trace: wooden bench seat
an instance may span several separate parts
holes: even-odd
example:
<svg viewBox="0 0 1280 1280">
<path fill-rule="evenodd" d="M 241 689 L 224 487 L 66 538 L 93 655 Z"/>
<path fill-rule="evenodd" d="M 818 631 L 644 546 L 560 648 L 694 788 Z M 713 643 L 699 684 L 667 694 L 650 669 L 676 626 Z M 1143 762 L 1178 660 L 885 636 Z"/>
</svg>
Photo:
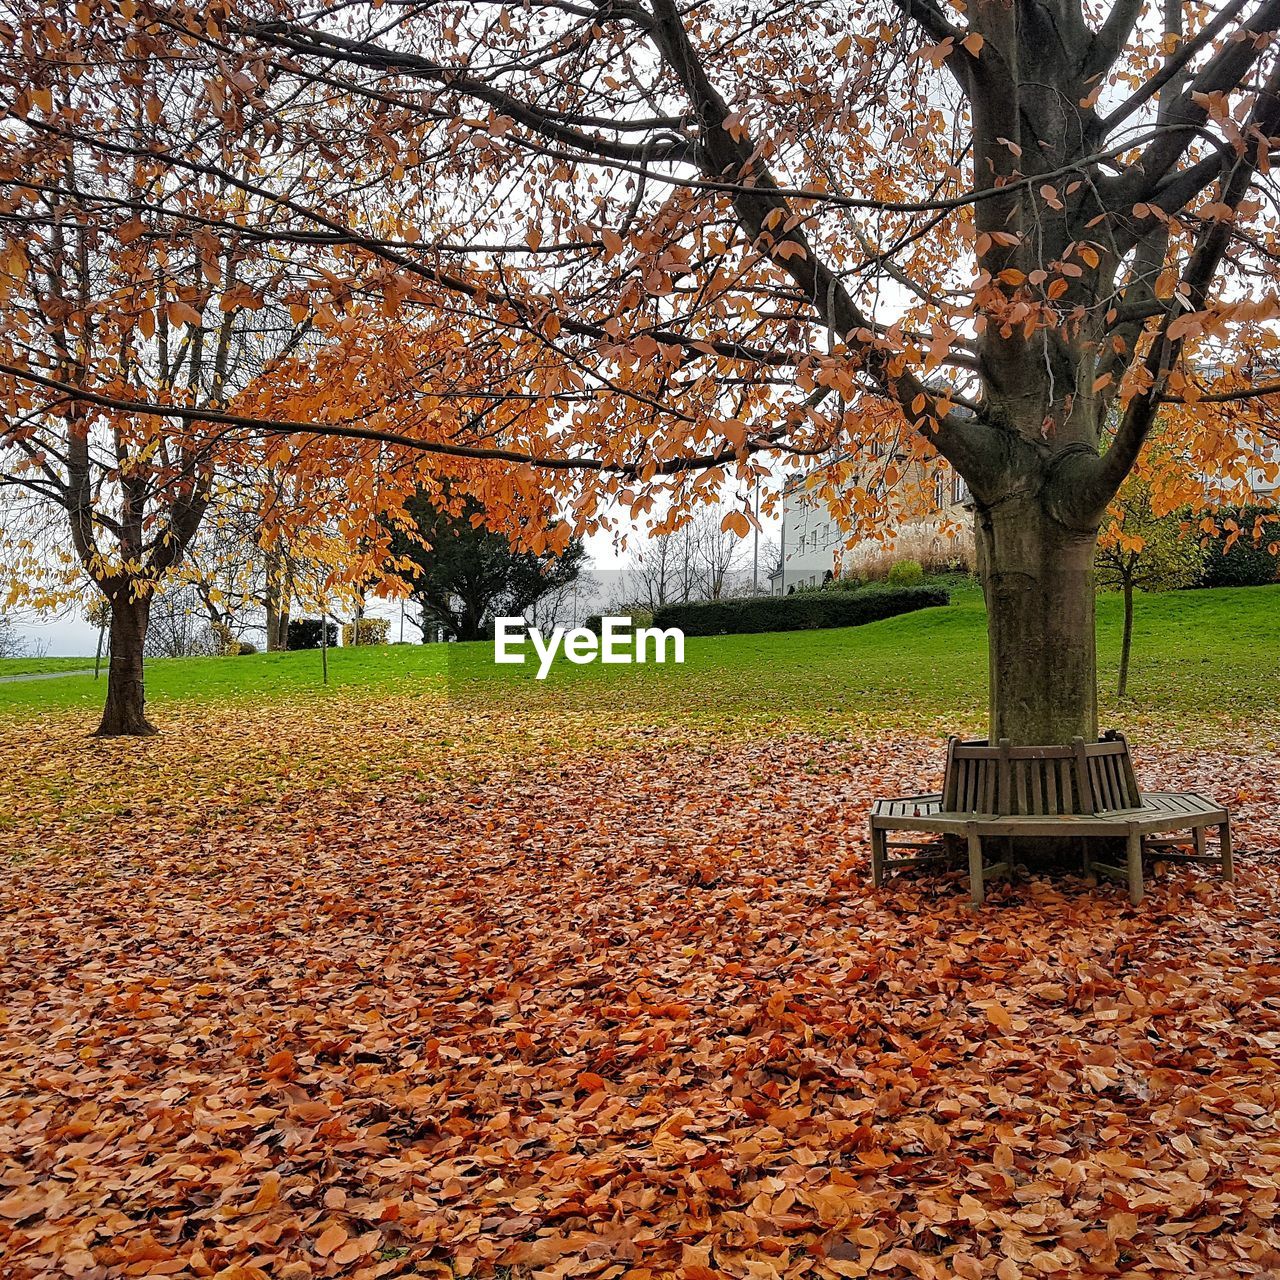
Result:
<svg viewBox="0 0 1280 1280">
<path fill-rule="evenodd" d="M 1139 793 L 1122 735 L 1112 734 L 1092 745 L 1079 740 L 1063 748 L 1019 748 L 953 741 L 948 746 L 947 781 L 943 792 L 876 801 L 870 816 L 873 884 L 881 885 L 887 872 L 947 857 L 918 837 L 889 842 L 889 832 L 962 838 L 966 842 L 973 903 L 980 906 L 985 896 L 984 879 L 1011 871 L 1010 857 L 991 865 L 983 862 L 983 839 L 1004 838 L 1008 847 L 1018 837 L 1080 838 L 1085 872 L 1126 880 L 1134 905 L 1143 899 L 1143 853 L 1171 861 L 1218 863 L 1226 880 L 1233 878 L 1229 812 L 1200 793 Z M 1088 849 L 1091 838 L 1124 838 L 1127 858 L 1123 868 L 1092 857 Z M 1219 850 L 1211 855 L 1207 849 L 1206 830 L 1217 828 Z M 892 857 L 891 850 L 914 850 L 913 857 Z M 1172 837 L 1182 831 L 1190 834 L 1181 840 Z"/>
</svg>

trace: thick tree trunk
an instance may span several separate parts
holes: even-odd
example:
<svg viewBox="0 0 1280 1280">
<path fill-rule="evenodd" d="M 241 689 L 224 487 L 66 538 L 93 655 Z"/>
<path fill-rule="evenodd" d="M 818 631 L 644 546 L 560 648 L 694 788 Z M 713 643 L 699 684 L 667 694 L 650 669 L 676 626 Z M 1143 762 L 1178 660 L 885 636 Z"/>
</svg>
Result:
<svg viewBox="0 0 1280 1280">
<path fill-rule="evenodd" d="M 1134 584 L 1131 576 L 1126 575 L 1123 581 L 1124 614 L 1122 644 L 1117 691 L 1117 696 L 1122 699 L 1126 696 L 1129 671 L 1133 623 L 1134 599 Z"/>
<path fill-rule="evenodd" d="M 112 601 L 110 628 L 110 655 L 106 704 L 97 734 L 101 736 L 148 735 L 157 731 L 146 718 L 144 690 L 144 647 L 150 612 L 150 597 L 132 601 L 123 596 Z"/>
<path fill-rule="evenodd" d="M 1014 495 L 988 509 L 979 509 L 975 519 L 980 568 L 987 605 L 990 649 L 990 740 L 1008 738 L 1014 745 L 1052 745 L 1069 743 L 1076 735 L 1091 739 L 1097 736 L 1096 653 L 1093 566 L 1096 534 L 1070 530 L 1046 514 L 1034 497 Z"/>
</svg>

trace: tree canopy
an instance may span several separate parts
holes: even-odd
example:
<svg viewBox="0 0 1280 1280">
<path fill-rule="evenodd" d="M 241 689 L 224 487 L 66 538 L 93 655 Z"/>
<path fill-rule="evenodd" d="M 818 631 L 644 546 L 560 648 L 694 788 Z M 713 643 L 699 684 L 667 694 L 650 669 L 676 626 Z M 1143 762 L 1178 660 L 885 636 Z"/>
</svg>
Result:
<svg viewBox="0 0 1280 1280">
<path fill-rule="evenodd" d="M 498 615 L 523 615 L 549 593 L 572 582 L 581 573 L 586 551 L 580 540 L 569 541 L 560 552 L 521 550 L 506 534 L 487 527 L 484 512 L 472 498 L 451 505 L 420 491 L 404 503 L 404 517 L 393 533 L 389 550 L 391 571 L 403 581 L 422 614 L 419 622 L 425 640 L 429 628 L 439 627 L 458 640 L 478 640 Z"/>
</svg>

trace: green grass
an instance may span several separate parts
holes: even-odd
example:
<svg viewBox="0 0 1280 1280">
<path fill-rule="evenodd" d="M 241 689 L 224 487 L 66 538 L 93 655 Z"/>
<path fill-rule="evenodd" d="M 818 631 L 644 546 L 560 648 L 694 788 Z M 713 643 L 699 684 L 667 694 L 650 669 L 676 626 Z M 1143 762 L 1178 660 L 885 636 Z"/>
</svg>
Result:
<svg viewBox="0 0 1280 1280">
<path fill-rule="evenodd" d="M 163 719 L 163 704 L 178 699 L 210 700 L 315 698 L 346 689 L 393 695 L 434 691 L 470 701 L 500 700 L 527 707 L 530 716 L 555 708 L 615 714 L 638 722 L 728 727 L 764 723 L 831 730 L 875 720 L 888 726 L 937 722 L 960 728 L 981 726 L 986 693 L 985 615 L 979 590 L 962 583 L 949 606 L 847 629 L 688 639 L 684 667 L 573 665 L 561 660 L 543 684 L 533 679 L 534 665 L 497 667 L 489 644 L 373 647 L 330 651 L 329 690 L 322 687 L 319 651 L 226 658 L 152 661 L 148 666 L 148 696 L 156 719 Z M 1099 599 L 1099 655 L 1104 724 L 1123 727 L 1167 723 L 1214 733 L 1229 724 L 1274 735 L 1280 716 L 1275 699 L 1280 660 L 1280 586 L 1138 597 L 1130 697 L 1121 705 L 1113 698 L 1122 616 L 1119 597 Z M 0 686 L 0 713 L 80 710 L 92 717 L 105 687 L 88 676 Z"/>
<path fill-rule="evenodd" d="M 156 705 L 179 699 L 222 701 L 238 698 L 264 700 L 324 692 L 321 652 L 317 650 L 292 653 L 265 653 L 248 656 L 147 660 L 146 673 L 148 703 Z M 442 689 L 448 659 L 443 646 L 405 646 L 334 649 L 329 652 L 330 689 L 353 687 L 375 688 L 391 693 L 409 693 L 431 687 Z M 105 663 L 103 676 L 97 681 L 91 675 L 0 685 L 0 711 L 17 708 L 40 710 L 96 708 L 105 694 Z M 83 660 L 64 660 L 71 669 L 84 666 Z M 17 674 L 4 669 L 0 674 Z"/>
<path fill-rule="evenodd" d="M 23 674 L 40 674 L 60 671 L 93 669 L 94 657 L 83 658 L 67 657 L 19 657 L 15 658 L 0 658 L 0 678 Z"/>
</svg>

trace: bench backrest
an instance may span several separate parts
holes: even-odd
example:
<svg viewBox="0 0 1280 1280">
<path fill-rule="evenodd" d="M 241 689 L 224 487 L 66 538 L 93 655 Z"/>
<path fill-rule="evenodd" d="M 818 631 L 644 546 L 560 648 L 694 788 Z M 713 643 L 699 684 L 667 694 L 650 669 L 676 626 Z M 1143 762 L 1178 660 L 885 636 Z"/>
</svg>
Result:
<svg viewBox="0 0 1280 1280">
<path fill-rule="evenodd" d="M 1080 815 L 1141 807 L 1142 801 L 1123 734 L 1111 733 L 1095 743 L 1077 737 L 1070 745 L 1049 747 L 1012 747 L 1006 738 L 994 746 L 984 741 L 968 742 L 954 738 L 949 742 L 942 808 L 947 811 L 1011 815 Z"/>
</svg>

